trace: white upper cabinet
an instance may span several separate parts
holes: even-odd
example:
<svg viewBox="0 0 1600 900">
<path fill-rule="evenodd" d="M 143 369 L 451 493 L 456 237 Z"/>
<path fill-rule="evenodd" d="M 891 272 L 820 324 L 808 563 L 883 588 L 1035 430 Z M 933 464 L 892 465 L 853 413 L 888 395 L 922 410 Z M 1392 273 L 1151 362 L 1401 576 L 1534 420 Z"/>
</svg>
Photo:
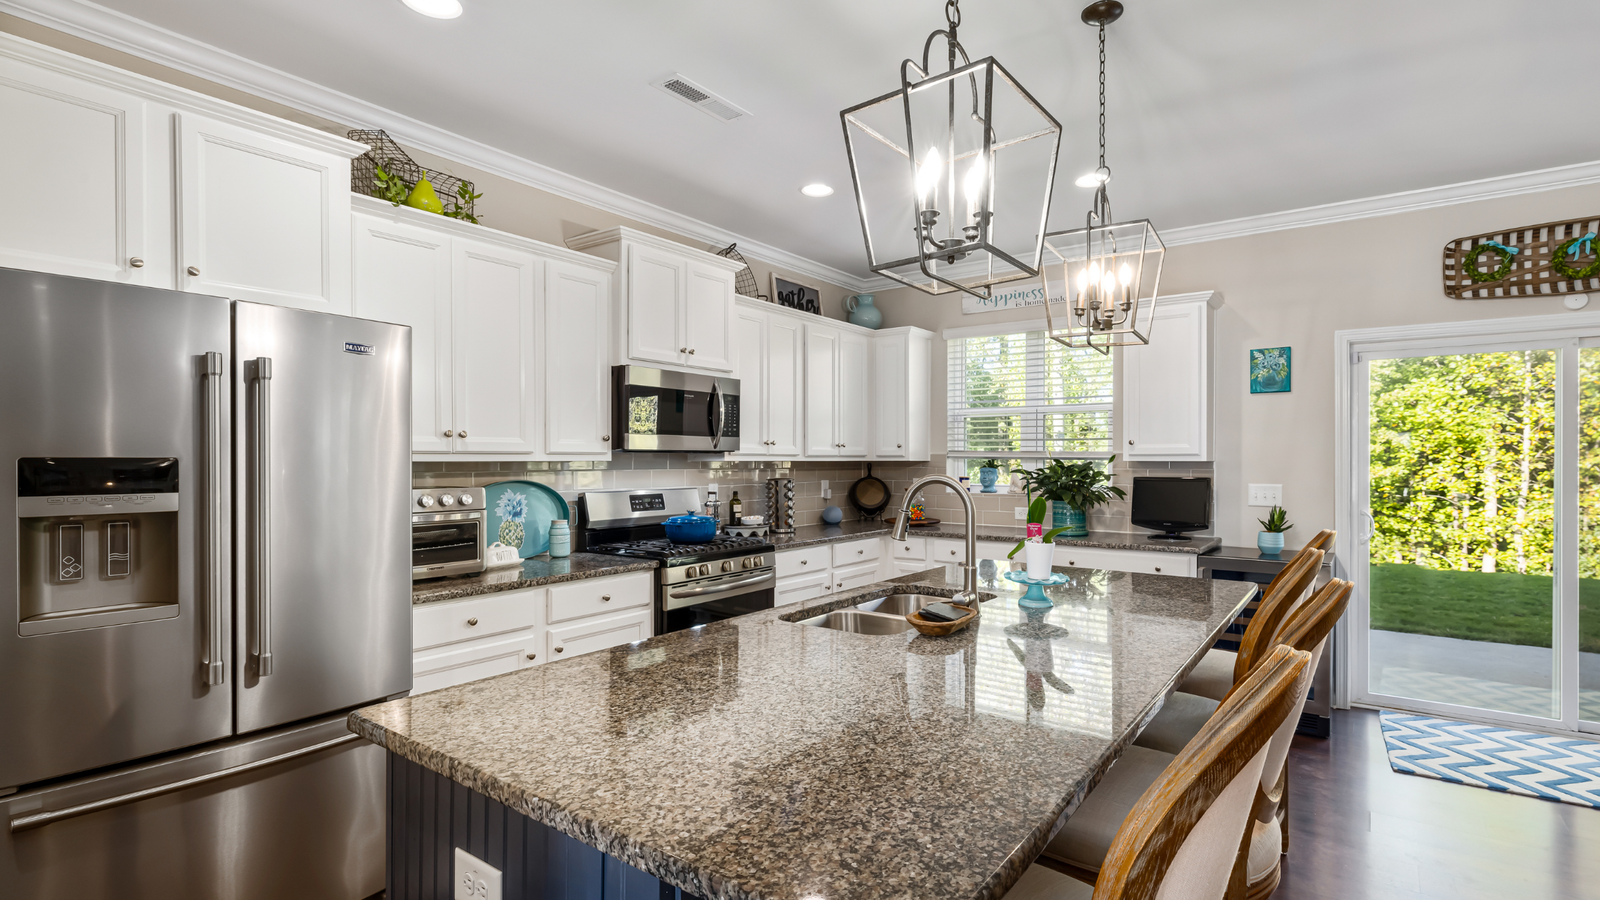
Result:
<svg viewBox="0 0 1600 900">
<path fill-rule="evenodd" d="M 740 300 L 736 311 L 734 338 L 732 344 L 735 363 L 734 374 L 740 381 L 741 457 L 796 459 L 801 457 L 802 399 L 804 388 L 804 323 L 792 316 L 759 308 L 771 305 L 760 301 Z"/>
<path fill-rule="evenodd" d="M 613 363 L 632 364 L 732 373 L 735 363 L 731 342 L 734 330 L 734 276 L 743 266 L 715 254 L 623 227 L 583 234 L 567 241 L 568 247 L 618 262 L 620 269 L 614 281 L 612 308 L 616 315 Z"/>
<path fill-rule="evenodd" d="M 536 365 L 541 353 L 536 337 L 534 291 L 539 278 L 539 262 L 532 254 L 496 244 L 456 239 L 452 251 L 453 304 L 454 400 L 457 447 L 468 452 L 533 453 L 537 451 Z"/>
<path fill-rule="evenodd" d="M 13 176 L 0 226 L 0 265 L 196 292 L 343 314 L 351 312 L 350 159 L 366 149 L 345 139 L 7 35 L 0 35 L 0 161 Z"/>
<path fill-rule="evenodd" d="M 407 325 L 412 329 L 413 406 L 412 411 L 412 452 L 449 452 L 453 447 L 451 298 L 452 294 L 450 237 L 446 233 L 359 213 L 353 217 L 353 312 L 355 316 Z"/>
<path fill-rule="evenodd" d="M 545 451 L 554 456 L 609 456 L 611 412 L 609 367 L 605 365 L 609 336 L 610 274 L 590 266 L 580 266 L 560 259 L 546 262 L 546 287 L 543 297 Z"/>
<path fill-rule="evenodd" d="M 765 424 L 767 383 L 765 342 L 768 317 L 761 311 L 747 309 L 742 306 L 736 310 L 733 345 L 734 349 L 734 375 L 739 381 L 739 399 L 740 457 L 760 457 L 768 454 L 769 444 Z"/>
<path fill-rule="evenodd" d="M 179 285 L 182 290 L 346 315 L 351 309 L 349 287 L 350 159 L 265 136 L 251 130 L 189 114 L 179 114 Z"/>
<path fill-rule="evenodd" d="M 1122 348 L 1122 444 L 1119 455 L 1130 461 L 1212 461 L 1211 429 L 1213 309 L 1221 305 L 1221 296 L 1212 291 L 1161 297 L 1156 306 L 1149 344 Z"/>
<path fill-rule="evenodd" d="M 806 323 L 805 328 L 805 456 L 825 456 L 863 457 L 867 456 L 870 430 L 870 341 L 866 335 L 832 325 Z"/>
<path fill-rule="evenodd" d="M 873 398 L 878 405 L 872 416 L 873 434 L 872 457 L 879 459 L 928 460 L 930 451 L 930 365 L 932 334 L 920 328 L 902 327 L 880 331 L 873 338 Z"/>
<path fill-rule="evenodd" d="M 871 429 L 870 415 L 871 381 L 871 344 L 868 337 L 847 332 L 840 335 L 836 390 L 838 417 L 837 432 L 841 456 L 864 457 L 868 455 Z"/>
<path fill-rule="evenodd" d="M 147 102 L 138 96 L 0 56 L 0 168 L 9 173 L 6 205 L 10 214 L 0 216 L 0 266 L 139 284 L 161 284 L 157 274 L 170 278 L 170 265 L 145 246 L 152 212 L 146 205 L 145 163 Z"/>
</svg>

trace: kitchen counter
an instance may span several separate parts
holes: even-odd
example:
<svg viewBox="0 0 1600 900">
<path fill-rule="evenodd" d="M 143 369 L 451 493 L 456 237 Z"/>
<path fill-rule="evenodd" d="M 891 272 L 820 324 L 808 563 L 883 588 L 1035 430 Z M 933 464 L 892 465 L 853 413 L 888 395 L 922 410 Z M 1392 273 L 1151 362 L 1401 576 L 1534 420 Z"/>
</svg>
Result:
<svg viewBox="0 0 1600 900">
<path fill-rule="evenodd" d="M 563 559 L 552 559 L 545 554 L 525 559 L 520 567 L 507 567 L 473 575 L 431 579 L 413 583 L 413 605 L 458 599 L 500 591 L 512 590 L 638 571 L 654 570 L 657 566 L 656 561 L 587 553 L 574 553 Z"/>
<path fill-rule="evenodd" d="M 1058 537 L 1054 542 L 1059 546 L 1076 546 L 1109 549 L 1204 554 L 1221 546 L 1221 538 L 1197 536 L 1186 542 L 1154 540 L 1148 532 L 1091 531 L 1087 537 Z M 793 534 L 774 534 L 769 537 L 778 550 L 891 534 L 891 527 L 884 522 L 857 520 L 834 525 L 816 525 L 798 526 Z M 961 523 L 948 521 L 932 526 L 912 526 L 909 537 L 928 537 L 964 539 L 966 530 Z M 979 526 L 976 539 L 1013 542 L 1024 539 L 1026 528 Z"/>
<path fill-rule="evenodd" d="M 394 772 L 411 772 L 390 827 L 448 855 L 450 812 L 431 819 L 427 798 L 450 787 L 439 775 L 485 797 L 461 809 L 488 810 L 518 826 L 573 838 L 561 859 L 578 860 L 583 852 L 604 854 L 605 878 L 628 867 L 706 899 L 831 900 L 998 898 L 1257 590 L 1249 583 L 1082 569 L 1048 592 L 1054 607 L 1033 613 L 1017 606 L 1021 587 L 998 577 L 1007 561 L 982 561 L 982 591 L 993 593 L 976 625 L 947 638 L 846 634 L 793 621 L 883 594 L 891 585 L 795 604 L 355 711 L 350 728 L 396 755 Z M 953 567 L 897 579 L 894 585 L 949 596 L 959 575 Z M 599 878 L 601 856 L 569 876 Z"/>
</svg>

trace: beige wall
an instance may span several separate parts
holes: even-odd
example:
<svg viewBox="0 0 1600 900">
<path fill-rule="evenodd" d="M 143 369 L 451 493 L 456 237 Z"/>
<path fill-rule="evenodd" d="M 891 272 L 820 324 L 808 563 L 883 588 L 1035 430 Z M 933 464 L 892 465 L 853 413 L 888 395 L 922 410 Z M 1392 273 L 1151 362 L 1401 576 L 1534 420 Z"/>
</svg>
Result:
<svg viewBox="0 0 1600 900">
<path fill-rule="evenodd" d="M 1568 312 L 1556 297 L 1458 301 L 1442 294 L 1442 246 L 1460 236 L 1570 218 L 1593 217 L 1600 208 L 1600 186 L 1586 186 L 1462 204 L 1389 216 L 1174 247 L 1168 253 L 1161 285 L 1164 294 L 1216 289 L 1225 303 L 1216 313 L 1214 439 L 1218 533 L 1227 544 L 1253 546 L 1263 511 L 1244 506 L 1247 483 L 1278 483 L 1284 485 L 1284 504 L 1297 528 L 1288 534 L 1291 547 L 1334 523 L 1334 334 L 1337 330 Z M 901 289 L 876 295 L 887 326 L 917 325 L 931 330 L 1041 317 L 1038 308 L 968 316 L 961 313 L 959 300 Z M 1249 348 L 1293 347 L 1292 393 L 1249 395 L 1247 361 Z M 944 344 L 935 340 L 931 391 L 937 424 L 945 395 Z M 932 436 L 935 453 L 945 450 L 945 430 L 936 425 Z"/>
<path fill-rule="evenodd" d="M 472 181 L 483 196 L 476 206 L 485 226 L 563 247 L 565 239 L 590 231 L 623 225 L 678 241 L 698 249 L 711 249 L 704 243 L 523 184 L 407 147 L 415 162 Z M 0 14 L 0 33 L 8 33 L 177 86 L 341 136 L 353 128 L 369 126 L 338 123 L 242 92 L 5 14 Z M 745 254 L 763 294 L 770 294 L 770 273 L 819 289 L 824 315 L 838 319 L 846 318 L 843 301 L 851 292 L 844 288 L 766 264 Z M 404 146 L 405 134 L 390 135 Z"/>
</svg>

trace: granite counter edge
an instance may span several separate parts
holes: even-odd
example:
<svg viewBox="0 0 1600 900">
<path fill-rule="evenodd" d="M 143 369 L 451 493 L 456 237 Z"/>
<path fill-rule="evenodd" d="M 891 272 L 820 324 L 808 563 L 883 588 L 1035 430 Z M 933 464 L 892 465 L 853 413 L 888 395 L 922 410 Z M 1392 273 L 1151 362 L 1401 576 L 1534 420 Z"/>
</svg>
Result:
<svg viewBox="0 0 1600 900">
<path fill-rule="evenodd" d="M 554 574 L 489 584 L 448 584 L 428 585 L 420 589 L 414 586 L 412 601 L 413 607 L 500 592 L 590 579 L 639 571 L 654 571 L 658 566 L 654 560 L 628 560 L 619 557 L 616 564 L 582 571 Z"/>
<path fill-rule="evenodd" d="M 1096 538 L 1092 532 L 1089 538 L 1058 537 L 1055 542 L 1057 547 L 1082 547 L 1086 548 L 1184 554 L 1199 556 L 1221 546 L 1221 539 L 1217 537 L 1198 537 L 1186 543 L 1153 543 L 1149 541 Z M 787 535 L 771 535 L 778 552 L 807 547 L 891 535 L 892 529 L 886 525 L 880 528 L 864 529 L 853 532 L 802 538 L 793 538 Z M 965 530 L 946 526 L 913 526 L 908 533 L 908 538 L 940 538 L 965 540 Z M 1022 539 L 1022 535 L 987 529 L 979 526 L 976 536 L 978 540 L 1010 542 Z"/>
</svg>

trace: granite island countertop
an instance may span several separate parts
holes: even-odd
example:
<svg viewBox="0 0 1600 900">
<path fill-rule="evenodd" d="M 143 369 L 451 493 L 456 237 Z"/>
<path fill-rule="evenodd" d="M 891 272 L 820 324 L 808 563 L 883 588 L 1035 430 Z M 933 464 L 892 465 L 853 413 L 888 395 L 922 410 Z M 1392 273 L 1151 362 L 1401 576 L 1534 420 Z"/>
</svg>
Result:
<svg viewBox="0 0 1600 900">
<path fill-rule="evenodd" d="M 1055 540 L 1056 546 L 1180 553 L 1199 555 L 1221 546 L 1221 538 L 1198 535 L 1185 542 L 1156 540 L 1147 532 L 1091 531 L 1088 536 L 1079 538 L 1059 537 Z M 779 551 L 807 546 L 890 534 L 892 529 L 882 521 L 855 520 L 834 525 L 812 525 L 798 526 L 793 534 L 772 534 L 769 539 Z M 912 526 L 908 536 L 965 539 L 965 526 L 958 522 L 944 521 L 935 526 Z M 1015 542 L 1024 538 L 1025 528 L 993 526 L 978 526 L 976 536 L 978 540 Z"/>
<path fill-rule="evenodd" d="M 581 552 L 559 559 L 553 559 L 544 554 L 523 560 L 521 566 L 496 569 L 472 575 L 431 579 L 413 582 L 413 605 L 459 599 L 506 590 L 513 590 L 637 571 L 649 571 L 657 568 L 656 561 Z"/>
<path fill-rule="evenodd" d="M 849 634 L 800 624 L 795 621 L 905 587 L 948 596 L 958 571 L 943 567 L 839 596 L 779 608 L 358 710 L 350 716 L 351 730 L 405 758 L 698 896 L 734 900 L 869 900 L 994 898 L 1005 893 L 1171 690 L 1257 591 L 1252 583 L 1076 569 L 1067 584 L 1048 589 L 1053 609 L 1029 612 L 1017 605 L 1021 587 L 1000 578 L 1007 561 L 981 563 L 982 590 L 992 594 L 975 626 L 946 638 Z"/>
</svg>

